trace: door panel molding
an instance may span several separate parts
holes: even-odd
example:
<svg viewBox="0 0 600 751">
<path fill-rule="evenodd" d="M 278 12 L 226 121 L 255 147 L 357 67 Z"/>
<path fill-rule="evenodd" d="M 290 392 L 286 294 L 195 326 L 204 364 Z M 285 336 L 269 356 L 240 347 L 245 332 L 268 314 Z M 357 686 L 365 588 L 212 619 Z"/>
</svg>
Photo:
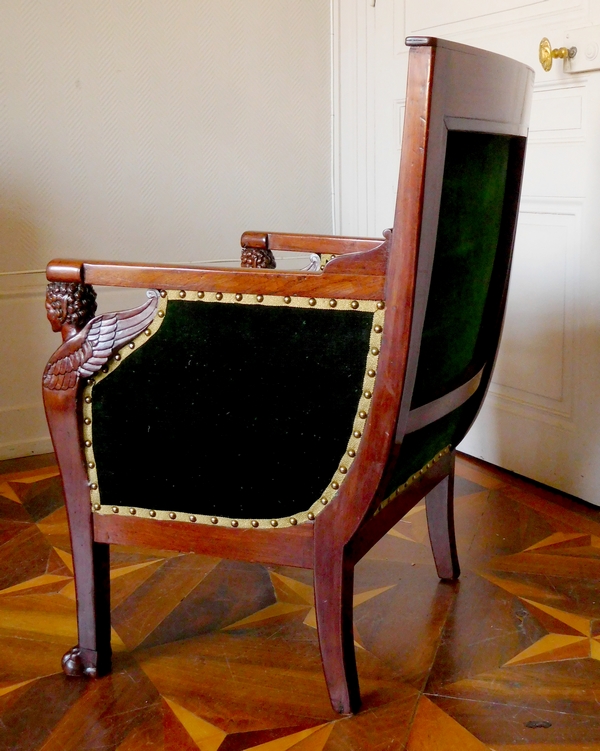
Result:
<svg viewBox="0 0 600 751">
<path fill-rule="evenodd" d="M 575 372 L 574 364 L 578 359 L 577 332 L 577 310 L 579 267 L 581 252 L 583 199 L 563 198 L 527 197 L 522 199 L 504 330 L 498 359 L 490 387 L 490 401 L 496 408 L 569 429 L 574 429 Z"/>
</svg>

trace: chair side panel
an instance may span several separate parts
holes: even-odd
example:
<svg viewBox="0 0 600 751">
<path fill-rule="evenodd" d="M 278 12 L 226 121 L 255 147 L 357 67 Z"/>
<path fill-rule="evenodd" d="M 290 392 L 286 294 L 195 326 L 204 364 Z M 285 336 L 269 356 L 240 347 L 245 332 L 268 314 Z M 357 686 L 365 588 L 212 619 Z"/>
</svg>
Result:
<svg viewBox="0 0 600 751">
<path fill-rule="evenodd" d="M 365 419 L 371 392 L 365 386 L 368 371 L 375 373 L 374 337 L 381 336 L 381 326 L 373 323 L 385 314 L 371 302 L 341 302 L 330 308 L 327 300 L 301 306 L 297 297 L 288 305 L 233 303 L 168 299 L 159 329 L 92 386 L 90 440 L 98 495 L 103 514 L 114 506 L 126 513 L 128 509 L 159 511 L 204 521 L 211 517 L 237 520 L 241 527 L 251 520 L 274 520 L 300 516 L 316 503 L 331 501 L 356 455 L 361 435 L 357 428 Z"/>
</svg>

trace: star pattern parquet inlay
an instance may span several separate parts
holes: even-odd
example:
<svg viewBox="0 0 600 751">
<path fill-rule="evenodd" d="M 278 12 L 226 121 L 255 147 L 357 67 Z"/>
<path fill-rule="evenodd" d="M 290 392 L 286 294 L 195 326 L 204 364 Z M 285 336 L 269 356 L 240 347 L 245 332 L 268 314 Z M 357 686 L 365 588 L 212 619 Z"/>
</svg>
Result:
<svg viewBox="0 0 600 751">
<path fill-rule="evenodd" d="M 438 582 L 429 546 L 423 503 L 413 509 L 357 566 L 354 603 L 355 640 L 364 709 L 353 718 L 340 718 L 331 710 L 321 669 L 310 570 L 263 566 L 166 551 L 116 547 L 111 548 L 111 593 L 114 663 L 113 674 L 97 681 L 66 678 L 59 669 L 62 653 L 76 642 L 73 566 L 58 471 L 50 457 L 0 464 L 0 749 L 27 751 L 147 750 L 256 751 L 440 751 L 529 748 L 538 751 L 600 749 L 600 595 L 600 512 L 469 459 L 458 459 L 456 490 L 456 527 L 463 574 L 459 583 Z"/>
</svg>

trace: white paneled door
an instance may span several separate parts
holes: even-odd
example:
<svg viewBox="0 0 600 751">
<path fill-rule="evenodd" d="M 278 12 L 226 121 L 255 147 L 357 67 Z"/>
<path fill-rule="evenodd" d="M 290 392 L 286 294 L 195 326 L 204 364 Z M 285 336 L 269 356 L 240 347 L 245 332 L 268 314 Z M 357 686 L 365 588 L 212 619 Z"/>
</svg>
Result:
<svg viewBox="0 0 600 751">
<path fill-rule="evenodd" d="M 547 74 L 538 62 L 538 44 L 545 35 L 557 48 L 567 43 L 569 30 L 600 23 L 599 0 L 452 0 L 359 0 L 341 0 L 333 4 L 338 112 L 342 120 L 337 136 L 336 188 L 338 231 L 376 235 L 391 224 L 399 161 L 408 55 L 403 40 L 408 35 L 437 36 L 488 49 L 521 60 L 537 72 L 525 177 L 506 321 L 499 357 L 488 397 L 473 428 L 459 449 L 600 506 L 600 71 L 568 74 L 559 60 Z M 349 101 L 355 102 L 356 124 L 351 126 L 353 140 L 343 136 Z M 352 152 L 351 146 L 359 133 L 366 142 Z"/>
</svg>

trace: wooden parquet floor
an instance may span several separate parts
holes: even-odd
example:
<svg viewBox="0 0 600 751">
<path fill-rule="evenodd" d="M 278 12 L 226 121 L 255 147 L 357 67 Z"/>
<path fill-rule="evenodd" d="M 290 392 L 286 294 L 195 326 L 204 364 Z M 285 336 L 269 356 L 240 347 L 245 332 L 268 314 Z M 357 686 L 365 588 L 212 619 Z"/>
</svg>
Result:
<svg viewBox="0 0 600 751">
<path fill-rule="evenodd" d="M 357 567 L 354 608 L 356 648 L 364 709 L 353 718 L 338 718 L 330 708 L 320 664 L 316 632 L 311 572 L 249 564 L 163 551 L 116 547 L 112 548 L 113 675 L 94 681 L 65 677 L 60 670 L 61 654 L 77 642 L 72 562 L 59 477 L 51 456 L 0 463 L 0 750 L 42 751 L 218 751 L 385 751 L 516 751 L 600 751 L 600 512 L 463 457 L 458 464 L 456 513 L 458 544 L 463 573 L 459 584 L 443 584 L 437 580 L 427 537 L 424 507 L 419 505 L 383 539 Z"/>
</svg>

